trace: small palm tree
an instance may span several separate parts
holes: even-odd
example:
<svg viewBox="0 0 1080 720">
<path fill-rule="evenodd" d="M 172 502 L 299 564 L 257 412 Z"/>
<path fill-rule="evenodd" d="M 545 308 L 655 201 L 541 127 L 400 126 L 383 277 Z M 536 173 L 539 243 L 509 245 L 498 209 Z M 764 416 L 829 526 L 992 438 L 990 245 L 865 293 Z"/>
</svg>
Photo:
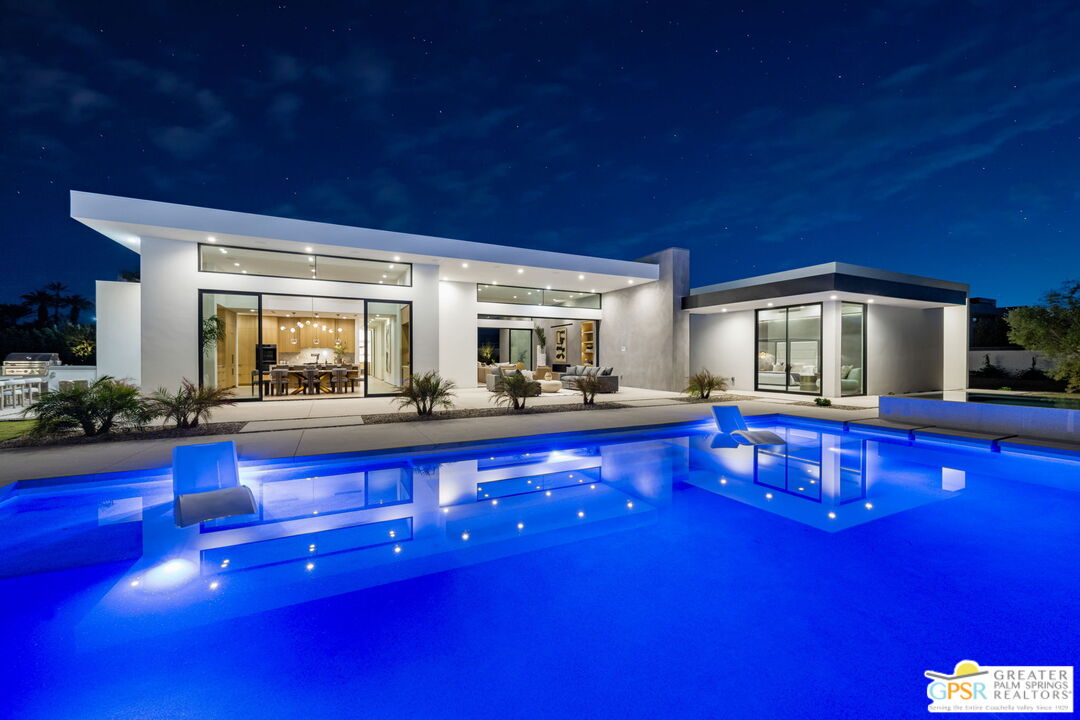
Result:
<svg viewBox="0 0 1080 720">
<path fill-rule="evenodd" d="M 601 391 L 603 383 L 597 375 L 585 375 L 575 378 L 574 385 L 579 392 L 581 392 L 584 405 L 594 405 L 596 394 Z"/>
<path fill-rule="evenodd" d="M 538 382 L 530 380 L 520 373 L 514 373 L 500 376 L 494 386 L 492 400 L 498 405 L 518 410 L 525 410 L 527 398 L 540 394 L 540 386 Z"/>
<path fill-rule="evenodd" d="M 478 348 L 478 359 L 485 364 L 490 365 L 494 363 L 494 359 L 495 347 L 488 343 L 486 343 Z"/>
<path fill-rule="evenodd" d="M 201 387 L 186 378 L 182 380 L 180 389 L 174 393 L 164 388 L 159 388 L 147 398 L 147 404 L 155 416 L 161 416 L 173 422 L 178 430 L 198 427 L 201 421 L 208 421 L 214 409 L 235 404 L 231 388 Z"/>
<path fill-rule="evenodd" d="M 683 391 L 693 397 L 708 400 L 712 392 L 719 390 L 721 391 L 726 389 L 727 383 L 725 379 L 712 373 L 706 369 L 702 370 L 689 377 L 688 387 Z"/>
<path fill-rule="evenodd" d="M 34 415 L 35 426 L 32 432 L 36 434 L 47 434 L 79 427 L 87 437 L 106 434 L 118 425 L 142 426 L 155 415 L 140 396 L 137 388 L 107 376 L 103 376 L 92 383 L 44 393 L 24 411 L 24 415 Z"/>
<path fill-rule="evenodd" d="M 453 403 L 455 383 L 448 379 L 441 377 L 437 371 L 429 371 L 420 375 L 409 378 L 402 385 L 395 387 L 399 395 L 394 401 L 399 408 L 413 407 L 419 416 L 431 416 L 437 406 L 447 409 L 453 408 Z"/>
</svg>

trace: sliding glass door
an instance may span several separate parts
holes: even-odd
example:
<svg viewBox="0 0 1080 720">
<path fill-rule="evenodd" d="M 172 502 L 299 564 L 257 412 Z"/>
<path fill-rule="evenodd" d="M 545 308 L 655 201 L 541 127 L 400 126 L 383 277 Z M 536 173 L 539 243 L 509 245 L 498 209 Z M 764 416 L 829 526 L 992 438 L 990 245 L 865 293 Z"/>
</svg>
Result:
<svg viewBox="0 0 1080 720">
<path fill-rule="evenodd" d="M 260 295 L 220 292 L 205 292 L 200 294 L 200 381 L 202 386 L 232 390 L 237 399 L 257 399 L 261 397 L 261 385 L 258 381 L 256 371 L 257 364 L 256 353 L 260 340 Z"/>
<path fill-rule="evenodd" d="M 758 310 L 756 316 L 756 361 L 755 390 L 787 392 L 818 395 L 821 391 L 822 313 L 822 304 L 807 304 L 773 309 Z"/>
<path fill-rule="evenodd" d="M 840 383 L 842 396 L 866 395 L 866 304 L 843 302 L 841 308 L 841 334 Z"/>
<path fill-rule="evenodd" d="M 411 377 L 411 304 L 407 303 L 368 301 L 367 306 L 367 395 L 384 395 L 397 393 L 397 387 Z"/>
<path fill-rule="evenodd" d="M 201 386 L 230 389 L 236 400 L 280 399 L 297 400 L 396 394 L 398 387 L 411 377 L 412 329 L 411 302 L 368 301 L 363 299 L 215 291 L 199 291 L 199 378 Z"/>
</svg>

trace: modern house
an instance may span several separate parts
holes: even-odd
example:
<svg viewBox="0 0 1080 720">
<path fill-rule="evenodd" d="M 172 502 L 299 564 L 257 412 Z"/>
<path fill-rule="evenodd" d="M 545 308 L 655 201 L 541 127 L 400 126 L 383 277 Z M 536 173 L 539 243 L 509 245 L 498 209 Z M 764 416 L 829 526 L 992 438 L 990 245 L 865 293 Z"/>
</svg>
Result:
<svg viewBox="0 0 1080 720">
<path fill-rule="evenodd" d="M 966 285 L 836 263 L 690 290 L 688 251 L 673 247 L 636 261 L 624 261 L 180 205 L 72 191 L 70 216 L 140 255 L 141 283 L 97 283 L 98 372 L 134 381 L 145 388 L 174 387 L 185 377 L 209 386 L 235 388 L 239 400 L 386 395 L 412 374 L 434 369 L 463 387 L 479 386 L 478 355 L 561 372 L 580 364 L 609 367 L 624 387 L 681 390 L 690 371 L 704 367 L 733 380 L 732 389 L 833 396 L 961 388 L 966 385 Z M 545 330 L 547 344 L 539 357 L 537 328 Z"/>
</svg>

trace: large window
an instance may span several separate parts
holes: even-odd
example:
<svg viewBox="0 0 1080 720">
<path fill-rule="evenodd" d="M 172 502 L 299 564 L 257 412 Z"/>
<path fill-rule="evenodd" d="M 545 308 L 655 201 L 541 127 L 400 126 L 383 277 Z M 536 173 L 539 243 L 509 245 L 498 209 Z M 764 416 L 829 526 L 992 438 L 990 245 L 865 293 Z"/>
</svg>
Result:
<svg viewBox="0 0 1080 720">
<path fill-rule="evenodd" d="M 841 336 L 840 383 L 842 396 L 866 394 L 866 370 L 865 366 L 866 354 L 866 306 L 859 303 L 843 302 L 841 309 Z"/>
<path fill-rule="evenodd" d="M 822 307 L 820 303 L 794 306 L 757 311 L 757 329 L 755 390 L 816 394 L 821 394 L 821 359 Z"/>
<path fill-rule="evenodd" d="M 599 293 L 595 293 L 510 286 L 477 284 L 477 300 L 483 302 L 548 306 L 574 308 L 597 309 L 601 308 L 601 297 Z"/>
<path fill-rule="evenodd" d="M 412 334 L 411 303 L 342 298 L 212 291 L 204 290 L 199 293 L 200 323 L 200 385 L 231 390 L 236 400 L 304 400 L 393 394 L 411 375 Z"/>
<path fill-rule="evenodd" d="M 202 244 L 199 248 L 199 269 L 204 272 L 212 272 L 362 283 L 411 286 L 411 264 L 287 252 L 260 250 L 236 247 Z"/>
</svg>

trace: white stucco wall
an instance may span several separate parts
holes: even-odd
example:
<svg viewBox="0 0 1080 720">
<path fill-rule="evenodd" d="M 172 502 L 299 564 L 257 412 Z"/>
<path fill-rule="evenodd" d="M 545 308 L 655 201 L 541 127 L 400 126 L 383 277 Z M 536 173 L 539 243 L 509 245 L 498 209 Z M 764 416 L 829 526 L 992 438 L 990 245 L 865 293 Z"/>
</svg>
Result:
<svg viewBox="0 0 1080 720">
<path fill-rule="evenodd" d="M 439 282 L 439 304 L 440 342 L 438 348 L 439 373 L 461 387 L 474 387 L 477 383 L 477 334 L 476 287 L 475 283 L 449 282 Z"/>
<path fill-rule="evenodd" d="M 702 369 L 708 369 L 713 373 L 729 379 L 731 390 L 754 390 L 754 349 L 754 310 L 736 312 L 690 315 L 690 372 L 696 372 Z"/>
<path fill-rule="evenodd" d="M 968 309 L 966 305 L 952 306 L 943 308 L 943 369 L 942 388 L 946 390 L 966 389 L 968 382 L 968 348 L 969 342 Z"/>
<path fill-rule="evenodd" d="M 920 309 L 886 305 L 879 303 L 867 306 L 867 366 L 868 394 L 875 395 L 893 394 L 942 389 L 943 364 L 943 322 L 941 308 Z"/>
<path fill-rule="evenodd" d="M 97 372 L 99 376 L 107 375 L 120 379 L 125 379 L 136 385 L 140 384 L 141 372 L 141 344 L 140 340 L 141 288 L 140 283 L 97 281 L 95 291 Z"/>
<path fill-rule="evenodd" d="M 437 266 L 417 264 L 413 266 L 413 287 L 252 276 L 199 272 L 198 267 L 198 246 L 194 243 L 143 236 L 141 242 L 142 315 L 141 320 L 142 346 L 141 380 L 145 388 L 173 387 L 183 378 L 198 380 L 198 290 L 211 290 L 363 299 L 413 302 L 413 372 L 421 372 L 438 367 L 440 360 L 439 295 Z"/>
</svg>

